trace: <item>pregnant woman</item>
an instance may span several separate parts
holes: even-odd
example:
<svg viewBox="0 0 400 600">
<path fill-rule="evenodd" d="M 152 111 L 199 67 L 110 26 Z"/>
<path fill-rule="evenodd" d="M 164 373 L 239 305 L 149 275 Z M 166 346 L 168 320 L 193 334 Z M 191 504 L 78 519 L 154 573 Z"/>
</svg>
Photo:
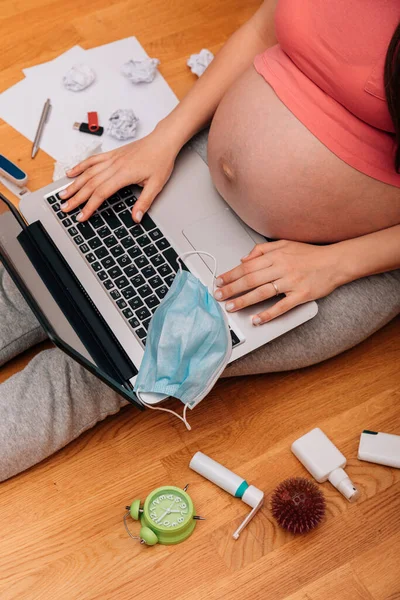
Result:
<svg viewBox="0 0 400 600">
<path fill-rule="evenodd" d="M 112 152 L 94 156 L 67 173 L 76 179 L 64 194 L 63 211 L 81 206 L 79 219 L 85 221 L 104 200 L 126 184 L 139 183 L 144 189 L 133 210 L 133 219 L 139 222 L 171 175 L 176 156 L 184 144 L 211 122 L 207 160 L 216 187 L 225 200 L 248 225 L 274 241 L 259 245 L 232 271 L 218 275 L 216 296 L 232 312 L 280 293 L 285 295 L 273 308 L 252 316 L 254 326 L 260 326 L 304 301 L 318 299 L 319 313 L 314 319 L 230 365 L 224 375 L 238 375 L 286 370 L 310 365 L 335 355 L 359 343 L 400 313 L 400 52 L 400 8 L 398 0 L 265 0 L 256 14 L 229 39 L 205 73 L 175 110 L 148 136 Z M 42 397 L 41 416 L 44 433 L 22 449 L 20 444 L 8 441 L 6 465 L 0 474 L 3 479 L 49 455 L 101 419 L 118 410 L 121 400 L 102 389 L 56 349 L 38 355 L 27 369 L 0 386 L 0 409 L 13 410 L 13 423 L 34 421 L 35 405 L 32 401 L 32 415 L 18 414 L 18 402 L 10 403 L 10 396 L 18 397 L 17 389 L 25 390 L 25 397 Z M 13 310 L 21 314 L 21 299 L 3 276 L 4 315 L 0 343 L 0 364 L 38 339 L 37 324 L 27 317 L 25 332 L 15 332 Z M 58 372 L 58 390 L 51 388 L 51 372 Z M 0 440 L 10 436 L 0 430 Z M 20 441 L 25 432 L 16 432 Z"/>
</svg>

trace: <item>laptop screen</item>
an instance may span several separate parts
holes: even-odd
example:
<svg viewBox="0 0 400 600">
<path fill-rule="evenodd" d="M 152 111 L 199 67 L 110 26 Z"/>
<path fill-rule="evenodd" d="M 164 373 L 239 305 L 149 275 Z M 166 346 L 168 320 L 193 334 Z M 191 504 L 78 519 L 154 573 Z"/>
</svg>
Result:
<svg viewBox="0 0 400 600">
<path fill-rule="evenodd" d="M 129 400 L 139 406 L 133 393 L 127 390 L 118 382 L 112 379 L 100 369 L 55 301 L 30 261 L 17 238 L 24 228 L 24 224 L 21 217 L 6 199 L 0 193 L 0 259 L 12 277 L 42 325 L 54 342 L 76 360 Z"/>
</svg>

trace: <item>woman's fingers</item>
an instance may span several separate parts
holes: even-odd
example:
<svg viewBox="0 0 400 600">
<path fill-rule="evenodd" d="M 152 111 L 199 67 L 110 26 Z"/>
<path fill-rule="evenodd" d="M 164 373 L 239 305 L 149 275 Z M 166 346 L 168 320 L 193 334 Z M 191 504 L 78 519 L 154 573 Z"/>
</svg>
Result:
<svg viewBox="0 0 400 600">
<path fill-rule="evenodd" d="M 272 261 L 268 258 L 262 255 L 251 260 L 241 264 L 230 271 L 218 276 L 216 280 L 216 285 L 221 288 L 230 284 L 245 276 L 249 275 L 254 272 L 260 270 L 270 267 Z"/>
<path fill-rule="evenodd" d="M 300 294 L 293 293 L 287 295 L 281 300 L 275 304 L 270 308 L 257 314 L 252 316 L 252 324 L 258 326 L 270 321 L 275 318 L 287 312 L 296 306 L 303 303 L 305 301 Z"/>
<path fill-rule="evenodd" d="M 253 248 L 249 254 L 241 258 L 241 260 L 243 263 L 253 259 L 261 256 L 267 253 L 280 248 L 284 245 L 285 241 L 284 240 L 280 240 L 275 242 L 269 242 L 258 244 Z"/>
<path fill-rule="evenodd" d="M 61 205 L 63 210 L 68 213 L 71 210 L 81 205 L 92 197 L 97 190 L 98 187 L 108 179 L 113 182 L 113 191 L 117 190 L 125 184 L 118 185 L 118 182 L 115 181 L 116 175 L 112 168 L 110 166 L 108 169 L 100 171 L 97 175 L 91 178 L 72 198 L 68 200 L 67 205 Z M 82 211 L 86 218 L 92 214 L 93 209 L 89 215 L 89 210 L 84 211 L 82 207 Z M 100 205 L 104 198 L 96 207 Z"/>
<path fill-rule="evenodd" d="M 92 156 L 86 159 L 66 172 L 67 177 L 75 177 L 84 171 L 98 163 L 103 162 L 109 159 L 109 152 L 106 152 Z"/>
<path fill-rule="evenodd" d="M 90 197 L 86 204 L 81 209 L 81 211 L 77 218 L 81 222 L 87 220 L 99 207 L 106 199 L 110 197 L 119 189 L 125 185 L 117 183 L 118 173 L 114 173 L 112 178 L 110 177 L 110 173 L 108 173 L 102 183 L 97 183 L 95 190 Z"/>
<path fill-rule="evenodd" d="M 264 267 L 249 273 L 227 285 L 218 288 L 214 294 L 215 298 L 220 301 L 228 299 L 268 283 L 273 280 L 277 279 L 278 275 L 275 267 Z M 235 304 L 238 308 L 242 308 L 242 306 L 238 306 L 239 299 L 235 299 Z"/>
<path fill-rule="evenodd" d="M 107 165 L 102 162 L 89 168 L 76 179 L 65 189 L 59 193 L 60 198 L 64 201 L 61 209 L 65 211 L 75 207 L 71 204 L 68 208 L 65 204 L 65 202 L 77 193 L 88 181 L 99 173 L 103 171 L 107 168 Z"/>
<path fill-rule="evenodd" d="M 153 202 L 155 198 L 161 190 L 163 186 L 157 183 L 151 178 L 145 185 L 139 197 L 132 210 L 132 217 L 135 222 L 139 223 Z"/>
<path fill-rule="evenodd" d="M 233 300 L 229 300 L 225 305 L 226 310 L 229 312 L 234 312 L 242 309 L 248 306 L 264 301 L 273 297 L 276 295 L 276 291 L 270 282 L 268 282 L 245 294 Z"/>
</svg>

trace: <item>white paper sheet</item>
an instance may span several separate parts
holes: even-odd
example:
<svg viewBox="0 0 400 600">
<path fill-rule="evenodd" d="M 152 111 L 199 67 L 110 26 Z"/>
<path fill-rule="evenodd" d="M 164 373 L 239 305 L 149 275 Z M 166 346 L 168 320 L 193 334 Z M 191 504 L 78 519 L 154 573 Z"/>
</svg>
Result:
<svg viewBox="0 0 400 600">
<path fill-rule="evenodd" d="M 157 123 L 169 113 L 179 101 L 159 72 L 152 83 L 145 86 L 135 86 L 121 74 L 121 65 L 130 59 L 141 60 L 148 56 L 136 38 L 131 37 L 85 51 L 81 54 L 79 47 L 71 50 L 69 56 L 57 59 L 30 69 L 26 78 L 0 95 L 0 117 L 33 142 L 44 103 L 47 97 L 51 99 L 52 109 L 41 140 L 40 147 L 57 161 L 73 154 L 75 146 L 84 144 L 94 137 L 73 129 L 73 122 L 87 122 L 87 111 L 98 111 L 100 125 L 106 126 L 109 117 L 117 108 L 131 108 L 139 118 L 136 140 L 152 132 Z M 62 84 L 62 78 L 64 71 L 77 62 L 78 53 L 80 62 L 84 62 L 96 70 L 97 80 L 88 88 L 80 92 L 72 92 L 65 89 Z M 100 138 L 104 152 L 126 144 L 105 134 Z"/>
</svg>

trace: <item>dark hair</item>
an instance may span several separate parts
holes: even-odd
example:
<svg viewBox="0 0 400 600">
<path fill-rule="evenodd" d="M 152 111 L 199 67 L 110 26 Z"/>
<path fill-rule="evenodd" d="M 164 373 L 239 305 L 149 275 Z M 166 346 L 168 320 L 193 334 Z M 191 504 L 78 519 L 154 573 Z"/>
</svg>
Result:
<svg viewBox="0 0 400 600">
<path fill-rule="evenodd" d="M 390 42 L 386 57 L 384 69 L 384 83 L 389 112 L 393 122 L 395 132 L 396 146 L 394 164 L 396 172 L 400 174 L 400 23 L 399 23 Z"/>
</svg>

